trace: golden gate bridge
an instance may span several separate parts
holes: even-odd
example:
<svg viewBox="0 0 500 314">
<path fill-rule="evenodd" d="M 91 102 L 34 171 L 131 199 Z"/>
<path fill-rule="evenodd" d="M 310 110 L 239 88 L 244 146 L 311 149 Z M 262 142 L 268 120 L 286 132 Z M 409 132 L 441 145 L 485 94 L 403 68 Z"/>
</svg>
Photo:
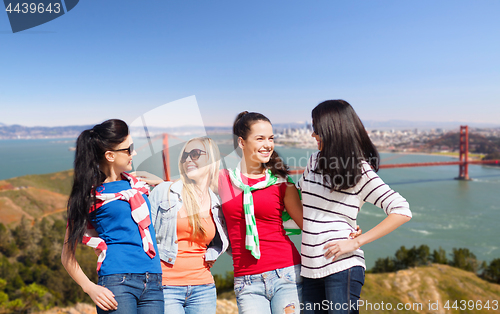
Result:
<svg viewBox="0 0 500 314">
<path fill-rule="evenodd" d="M 470 180 L 469 173 L 469 165 L 488 164 L 500 164 L 500 160 L 470 160 L 468 155 L 469 153 L 469 133 L 468 126 L 460 126 L 460 134 L 459 157 L 458 161 L 434 162 L 408 163 L 384 164 L 380 164 L 379 169 L 401 168 L 414 167 L 440 166 L 455 165 L 459 165 L 459 174 L 456 180 Z M 170 164 L 168 140 L 170 136 L 178 139 L 177 137 L 164 133 L 163 136 L 163 151 L 162 158 L 163 160 L 164 180 L 170 181 Z M 291 169 L 289 174 L 302 174 L 305 169 Z"/>
</svg>

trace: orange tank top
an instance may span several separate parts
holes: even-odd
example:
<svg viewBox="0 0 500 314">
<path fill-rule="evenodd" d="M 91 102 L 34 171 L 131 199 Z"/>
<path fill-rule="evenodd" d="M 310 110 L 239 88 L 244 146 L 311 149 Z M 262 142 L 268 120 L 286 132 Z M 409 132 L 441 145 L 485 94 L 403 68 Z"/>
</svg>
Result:
<svg viewBox="0 0 500 314">
<path fill-rule="evenodd" d="M 162 284 L 175 286 L 200 285 L 214 283 L 213 277 L 205 261 L 205 256 L 206 250 L 209 244 L 215 236 L 216 228 L 211 213 L 207 212 L 201 213 L 202 218 L 201 219 L 202 225 L 206 232 L 206 237 L 193 239 L 191 234 L 192 230 L 189 224 L 188 218 L 184 207 L 182 207 L 177 214 L 177 223 L 178 253 L 174 265 L 167 263 L 162 260 Z"/>
</svg>

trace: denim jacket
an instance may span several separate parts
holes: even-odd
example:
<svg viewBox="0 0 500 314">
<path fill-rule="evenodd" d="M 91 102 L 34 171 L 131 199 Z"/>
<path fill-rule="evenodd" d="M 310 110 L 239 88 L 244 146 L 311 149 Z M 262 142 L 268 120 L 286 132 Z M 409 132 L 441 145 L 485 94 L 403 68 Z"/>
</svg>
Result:
<svg viewBox="0 0 500 314">
<path fill-rule="evenodd" d="M 181 180 L 174 182 L 164 182 L 154 188 L 148 197 L 151 204 L 151 219 L 155 229 L 160 259 L 168 263 L 173 265 L 176 259 L 178 250 L 177 229 L 177 214 L 183 204 L 181 197 L 183 184 Z M 229 243 L 224 217 L 222 211 L 220 202 L 217 196 L 209 188 L 209 193 L 211 201 L 211 213 L 216 226 L 216 233 L 214 238 L 208 246 L 205 256 L 205 261 L 214 261 L 223 253 L 228 249 Z"/>
</svg>

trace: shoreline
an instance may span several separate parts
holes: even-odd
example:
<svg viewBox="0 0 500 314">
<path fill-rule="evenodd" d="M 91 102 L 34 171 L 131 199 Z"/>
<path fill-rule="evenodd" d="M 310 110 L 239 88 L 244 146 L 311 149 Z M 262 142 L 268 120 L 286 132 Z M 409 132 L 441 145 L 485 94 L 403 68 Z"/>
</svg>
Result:
<svg viewBox="0 0 500 314">
<path fill-rule="evenodd" d="M 450 152 L 448 153 L 443 153 L 435 152 L 437 153 L 427 152 L 395 152 L 380 150 L 379 153 L 401 154 L 415 155 L 432 156 L 438 156 L 449 157 L 457 159 L 459 159 L 459 153 Z M 483 154 L 473 153 L 469 153 L 469 160 L 471 161 L 482 160 L 483 157 L 487 155 Z"/>
<path fill-rule="evenodd" d="M 432 156 L 453 157 L 451 158 L 459 159 L 459 155 L 454 153 L 436 153 L 416 152 L 395 152 L 391 151 L 379 150 L 379 153 L 393 154 L 412 155 Z"/>
</svg>

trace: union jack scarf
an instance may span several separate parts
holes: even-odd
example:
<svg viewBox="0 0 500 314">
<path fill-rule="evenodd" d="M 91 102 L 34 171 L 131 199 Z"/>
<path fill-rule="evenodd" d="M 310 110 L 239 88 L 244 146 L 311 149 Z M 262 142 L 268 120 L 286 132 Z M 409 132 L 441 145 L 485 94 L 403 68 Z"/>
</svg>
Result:
<svg viewBox="0 0 500 314">
<path fill-rule="evenodd" d="M 243 191 L 243 206 L 245 217 L 246 229 L 245 246 L 256 259 L 260 259 L 261 256 L 259 239 L 255 216 L 252 191 L 266 188 L 272 185 L 288 182 L 293 184 L 293 180 L 288 176 L 287 179 L 279 178 L 272 174 L 271 169 L 266 169 L 265 174 L 265 179 L 252 186 L 244 184 L 241 179 L 241 166 L 240 162 L 234 170 L 229 170 L 229 176 L 232 182 L 235 186 Z M 293 234 L 300 234 L 300 229 L 291 218 L 285 210 L 282 215 L 283 224 L 288 235 Z"/>
<path fill-rule="evenodd" d="M 146 254 L 151 258 L 155 257 L 156 253 L 149 229 L 151 223 L 148 206 L 142 194 L 149 195 L 149 186 L 144 182 L 127 173 L 121 173 L 122 178 L 130 181 L 131 189 L 122 191 L 118 193 L 102 193 L 96 192 L 96 204 L 91 207 L 89 214 L 102 206 L 116 200 L 123 200 L 129 202 L 131 209 L 132 218 L 137 223 L 142 240 L 143 248 Z M 89 221 L 82 243 L 93 248 L 101 249 L 97 264 L 97 270 L 98 272 L 106 256 L 107 245 L 100 236 Z"/>
</svg>

